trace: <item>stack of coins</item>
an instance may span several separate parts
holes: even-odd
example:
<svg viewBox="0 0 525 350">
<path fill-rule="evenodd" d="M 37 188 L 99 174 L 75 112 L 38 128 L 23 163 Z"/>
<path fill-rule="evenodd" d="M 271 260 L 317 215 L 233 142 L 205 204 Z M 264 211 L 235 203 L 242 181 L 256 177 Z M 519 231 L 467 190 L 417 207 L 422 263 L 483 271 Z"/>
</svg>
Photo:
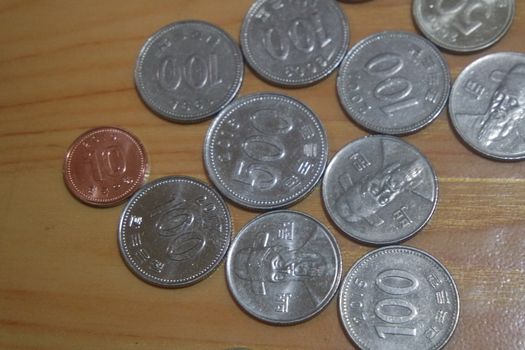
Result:
<svg viewBox="0 0 525 350">
<path fill-rule="evenodd" d="M 191 123 L 214 117 L 204 140 L 204 165 L 213 186 L 186 176 L 168 176 L 145 184 L 149 171 L 146 153 L 138 139 L 122 129 L 107 127 L 93 129 L 80 136 L 68 150 L 64 163 L 64 180 L 71 193 L 86 204 L 103 207 L 116 205 L 132 196 L 122 213 L 118 231 L 119 248 L 125 263 L 140 279 L 160 287 L 186 287 L 209 276 L 226 256 L 226 280 L 234 298 L 247 313 L 262 321 L 277 325 L 301 323 L 320 313 L 339 290 L 342 268 L 341 252 L 332 233 L 311 215 L 284 209 L 303 199 L 322 181 L 322 199 L 328 216 L 347 237 L 368 245 L 383 246 L 366 254 L 348 270 L 339 295 L 339 314 L 345 330 L 354 343 L 361 349 L 441 349 L 453 335 L 459 316 L 459 295 L 452 276 L 437 259 L 419 249 L 396 245 L 412 237 L 428 223 L 438 203 L 438 177 L 427 157 L 399 137 L 419 131 L 437 118 L 449 100 L 449 114 L 457 134 L 479 154 L 501 160 L 525 159 L 525 55 L 518 53 L 499 53 L 483 57 L 465 68 L 452 87 L 447 63 L 434 44 L 450 52 L 465 53 L 478 51 L 496 43 L 510 27 L 514 13 L 514 0 L 494 2 L 460 1 L 452 6 L 436 0 L 413 0 L 413 18 L 424 37 L 411 33 L 390 31 L 370 35 L 348 50 L 350 33 L 348 21 L 339 4 L 332 0 L 277 1 L 256 0 L 247 12 L 240 32 L 240 48 L 225 31 L 209 23 L 193 20 L 168 24 L 150 37 L 139 53 L 135 70 L 135 82 L 140 97 L 153 113 L 172 122 Z M 237 98 L 244 76 L 243 58 L 259 77 L 279 87 L 294 88 L 310 86 L 329 76 L 338 66 L 337 91 L 343 109 L 356 125 L 375 134 L 348 143 L 328 162 L 328 139 L 321 120 L 305 103 L 280 93 L 257 93 Z M 279 210 L 261 214 L 245 225 L 229 248 L 233 229 L 230 211 L 222 196 L 240 207 L 258 211 Z M 486 16 L 472 16 L 475 10 Z"/>
</svg>

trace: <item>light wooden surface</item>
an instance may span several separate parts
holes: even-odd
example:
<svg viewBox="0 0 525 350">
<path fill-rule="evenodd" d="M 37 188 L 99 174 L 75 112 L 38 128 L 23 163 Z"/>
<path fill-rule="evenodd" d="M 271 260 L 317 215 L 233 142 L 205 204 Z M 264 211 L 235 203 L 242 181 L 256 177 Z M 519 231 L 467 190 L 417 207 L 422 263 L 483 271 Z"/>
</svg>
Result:
<svg viewBox="0 0 525 350">
<path fill-rule="evenodd" d="M 223 349 L 242 346 L 253 349 L 353 349 L 338 319 L 336 299 L 316 318 L 297 326 L 273 327 L 252 319 L 237 306 L 228 293 L 222 265 L 211 277 L 194 286 L 172 291 L 147 285 L 132 275 L 121 260 L 116 243 L 116 226 L 122 207 L 98 210 L 79 203 L 68 193 L 60 175 L 65 148 L 84 130 L 101 125 L 120 126 L 136 134 L 144 143 L 151 157 L 151 180 L 165 175 L 184 174 L 207 180 L 201 158 L 202 141 L 210 121 L 194 125 L 174 125 L 153 115 L 143 104 L 134 89 L 133 72 L 136 55 L 147 37 L 162 26 L 176 20 L 199 19 L 218 24 L 237 39 L 242 19 L 252 0 L 178 0 L 4 1 L 0 1 L 0 290 L 0 348 L 9 349 Z M 525 162 L 503 163 L 480 158 L 462 145 L 453 133 L 445 111 L 432 125 L 406 139 L 427 154 L 438 174 L 441 188 L 438 208 L 428 227 L 404 244 L 424 249 L 440 259 L 452 272 L 460 291 L 462 307 L 459 326 L 447 349 L 525 349 Z M 281 91 L 304 101 L 320 116 L 328 132 L 331 156 L 346 143 L 367 133 L 348 120 L 339 105 L 335 90 L 335 74 L 314 87 L 283 91 L 259 81 L 248 68 L 240 94 L 262 91 Z M 414 31 L 409 0 L 377 0 L 359 5 L 341 4 L 351 23 L 351 44 L 372 33 L 388 29 Z M 503 40 L 488 50 L 472 55 L 445 55 L 454 78 L 470 62 L 484 54 L 499 51 L 525 51 L 525 2 L 518 0 L 515 22 Z M 333 227 L 322 208 L 319 188 L 293 208 L 316 216 L 332 230 L 343 250 L 343 272 L 370 248 L 355 243 Z M 256 214 L 231 205 L 236 232 Z"/>
</svg>

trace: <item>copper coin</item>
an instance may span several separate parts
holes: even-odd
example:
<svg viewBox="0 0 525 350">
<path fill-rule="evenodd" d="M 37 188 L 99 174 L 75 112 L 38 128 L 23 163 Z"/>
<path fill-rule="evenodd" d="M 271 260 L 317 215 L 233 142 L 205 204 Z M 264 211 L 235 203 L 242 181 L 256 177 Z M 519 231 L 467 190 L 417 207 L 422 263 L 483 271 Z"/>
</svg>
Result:
<svg viewBox="0 0 525 350">
<path fill-rule="evenodd" d="M 99 127 L 88 131 L 77 138 L 69 148 L 65 157 L 63 171 L 64 181 L 71 193 L 82 202 L 99 207 L 107 207 L 116 205 L 131 195 L 144 184 L 149 169 L 145 149 L 137 138 L 128 132 L 114 127 Z"/>
</svg>

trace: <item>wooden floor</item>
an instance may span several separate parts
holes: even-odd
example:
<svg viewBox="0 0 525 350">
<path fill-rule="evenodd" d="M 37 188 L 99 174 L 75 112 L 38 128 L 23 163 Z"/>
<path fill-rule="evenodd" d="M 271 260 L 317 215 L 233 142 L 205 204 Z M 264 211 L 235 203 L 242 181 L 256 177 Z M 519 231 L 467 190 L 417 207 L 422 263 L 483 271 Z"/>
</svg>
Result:
<svg viewBox="0 0 525 350">
<path fill-rule="evenodd" d="M 175 290 L 157 288 L 139 281 L 125 266 L 117 249 L 116 228 L 122 206 L 106 209 L 94 209 L 74 200 L 64 185 L 61 172 L 64 153 L 71 142 L 86 129 L 103 125 L 121 126 L 137 135 L 143 141 L 151 160 L 151 179 L 183 173 L 207 181 L 201 158 L 203 138 L 210 122 L 188 125 L 171 124 L 152 114 L 142 103 L 134 87 L 133 73 L 136 56 L 146 38 L 160 27 L 176 20 L 199 19 L 218 24 L 237 39 L 243 17 L 253 0 L 143 0 L 15 1 L 1 0 L 0 5 L 0 251 L 0 348 L 5 349 L 224 349 L 239 347 L 252 349 L 353 349 L 339 322 L 336 299 L 317 317 L 298 326 L 278 327 L 263 324 L 244 313 L 231 298 L 226 285 L 223 265 L 209 278 L 191 287 Z M 426 153 L 439 175 L 440 198 L 436 212 L 429 225 L 405 244 L 426 250 L 442 261 L 450 270 L 458 284 L 462 307 L 459 325 L 447 349 L 525 349 L 525 162 L 504 163 L 484 159 L 463 146 L 453 132 L 446 111 L 432 125 L 405 139 Z M 335 74 L 314 87 L 284 91 L 258 80 L 248 68 L 241 94 L 263 91 L 280 91 L 302 100 L 319 115 L 327 129 L 331 156 L 345 144 L 367 133 L 346 118 L 335 93 Z M 368 35 L 383 30 L 415 31 L 409 0 L 376 0 L 361 4 L 341 4 L 351 23 L 351 45 Z M 494 47 L 473 55 L 445 55 L 454 78 L 471 61 L 492 51 L 525 51 L 525 2 L 518 0 L 514 24 L 507 35 Z M 343 252 L 343 273 L 359 258 L 370 249 L 349 239 L 330 223 L 321 205 L 319 188 L 293 208 L 314 215 L 332 230 Z M 231 206 L 236 231 L 257 214 Z"/>
</svg>

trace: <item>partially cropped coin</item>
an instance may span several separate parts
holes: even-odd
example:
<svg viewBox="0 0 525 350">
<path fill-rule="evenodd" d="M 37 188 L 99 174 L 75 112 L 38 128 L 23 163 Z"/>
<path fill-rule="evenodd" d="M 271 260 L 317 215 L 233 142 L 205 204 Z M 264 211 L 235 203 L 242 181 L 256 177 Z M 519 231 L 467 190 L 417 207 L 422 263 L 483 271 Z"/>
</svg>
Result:
<svg viewBox="0 0 525 350">
<path fill-rule="evenodd" d="M 445 49 L 456 52 L 470 52 L 480 50 L 493 45 L 503 37 L 510 27 L 515 13 L 515 0 L 413 0 L 413 16 L 417 25 L 423 34 L 437 45 Z"/>
<path fill-rule="evenodd" d="M 264 79 L 271 83 L 286 87 L 297 87 L 310 85 L 326 77 L 338 66 L 347 50 L 349 41 L 349 28 L 346 16 L 334 0 L 277 1 L 273 0 L 258 0 L 251 7 L 245 17 L 241 30 L 241 46 L 245 57 L 249 65 Z"/>
<path fill-rule="evenodd" d="M 214 189 L 200 181 L 189 177 L 174 176 L 161 178 L 148 184 L 133 196 L 123 211 L 118 228 L 118 242 L 122 257 L 132 272 L 146 282 L 163 287 L 184 287 L 204 279 L 218 266 L 226 254 L 231 239 L 232 227 L 230 213 L 223 200 Z"/>
<path fill-rule="evenodd" d="M 340 67 L 337 83 L 337 89 L 340 101 L 347 114 L 357 123 L 367 129 L 378 133 L 398 135 L 412 133 L 431 123 L 442 111 L 446 103 L 450 89 L 450 76 L 447 64 L 437 48 L 424 38 L 414 34 L 402 32 L 383 32 L 367 37 L 354 46 L 348 53 Z"/>
<path fill-rule="evenodd" d="M 69 148 L 64 160 L 63 173 L 65 184 L 73 195 L 83 202 L 94 206 L 105 207 L 117 205 L 130 196 L 144 184 L 149 170 L 148 161 L 144 147 L 136 137 L 127 131 L 113 127 L 99 127 L 87 131 L 78 137 Z"/>
<path fill-rule="evenodd" d="M 239 90 L 242 82 L 244 70 L 242 54 L 238 46 L 226 32 L 211 24 L 199 21 L 184 21 L 173 23 L 162 28 L 147 40 L 139 54 L 135 70 L 135 79 L 137 90 L 148 107 L 161 116 L 171 121 L 178 122 L 196 122 L 216 114 L 235 97 Z"/>
<path fill-rule="evenodd" d="M 525 159 L 525 55 L 521 53 L 497 53 L 485 56 L 472 63 L 463 70 L 454 83 L 449 104 L 449 111 L 453 126 L 461 138 L 472 148 L 485 156 L 503 160 L 514 160 Z"/>
<path fill-rule="evenodd" d="M 369 244 L 382 245 L 397 243 L 410 237 L 420 230 L 430 219 L 438 201 L 438 184 L 436 175 L 429 161 L 414 147 L 397 137 L 378 135 L 361 138 L 343 147 L 333 158 L 327 168 L 323 181 L 322 193 L 324 204 L 329 216 L 340 229 L 352 238 Z"/>
<path fill-rule="evenodd" d="M 333 236 L 323 225 L 313 218 L 303 213 L 292 211 L 274 211 L 257 217 L 246 225 L 238 234 L 228 254 L 226 265 L 227 282 L 234 298 L 243 309 L 256 318 L 274 324 L 290 324 L 305 321 L 320 312 L 330 301 L 336 292 L 339 285 L 341 273 L 341 257 L 339 248 Z"/>
<path fill-rule="evenodd" d="M 347 333 L 361 350 L 388 350 L 392 349 L 419 350 L 435 350 L 443 348 L 451 337 L 457 325 L 459 314 L 459 298 L 457 288 L 451 275 L 438 260 L 427 253 L 417 249 L 403 246 L 391 246 L 375 250 L 367 254 L 354 264 L 344 279 L 339 298 L 339 311 L 341 319 Z"/>
<path fill-rule="evenodd" d="M 291 205 L 310 193 L 321 177 L 326 165 L 328 148 L 325 130 L 317 117 L 307 106 L 288 96 L 270 93 L 248 95 L 238 99 L 226 107 L 213 122 L 207 132 L 204 149 L 205 166 L 211 180 L 224 195 L 239 205 L 254 209 L 273 209 Z"/>
</svg>

